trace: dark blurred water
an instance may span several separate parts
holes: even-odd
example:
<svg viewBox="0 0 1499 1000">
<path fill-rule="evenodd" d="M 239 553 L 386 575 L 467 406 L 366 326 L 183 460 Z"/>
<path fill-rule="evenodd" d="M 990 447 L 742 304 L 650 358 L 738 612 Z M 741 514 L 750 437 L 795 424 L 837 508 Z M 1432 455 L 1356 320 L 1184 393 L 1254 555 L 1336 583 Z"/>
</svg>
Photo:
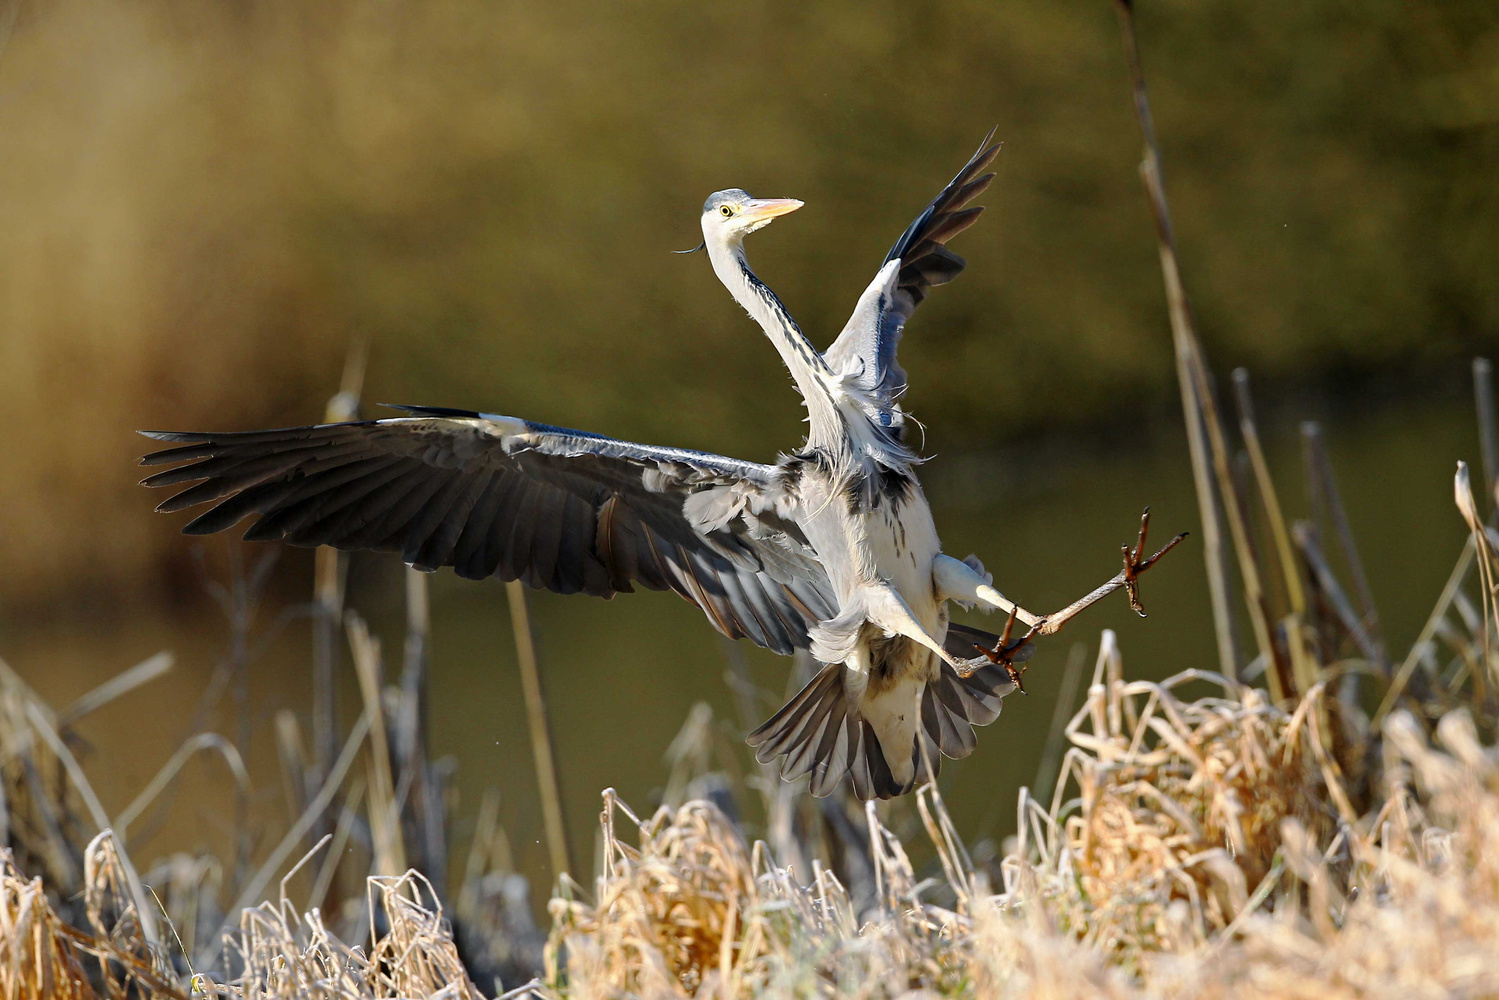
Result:
<svg viewBox="0 0 1499 1000">
<path fill-rule="evenodd" d="M 610 785 L 639 809 L 649 809 L 667 774 L 662 755 L 695 702 L 707 701 L 725 725 L 731 747 L 742 732 L 734 696 L 725 681 L 727 647 L 696 610 L 672 595 L 642 593 L 605 601 L 536 594 L 532 603 L 575 857 L 590 872 L 599 792 Z M 1004 592 L 1036 611 L 1053 611 L 1113 575 L 1143 505 L 1152 504 L 1157 538 L 1198 526 L 1184 442 L 1169 429 L 1139 439 L 1111 432 L 1112 446 L 1084 440 L 1017 447 L 993 456 L 934 457 L 922 473 L 948 553 L 980 555 Z M 1471 401 L 1456 382 L 1418 401 L 1366 402 L 1339 411 L 1317 403 L 1286 405 L 1261 428 L 1288 515 L 1304 513 L 1297 417 L 1322 416 L 1334 465 L 1392 651 L 1400 656 L 1418 632 L 1464 539 L 1451 499 L 1453 462 L 1478 457 Z M 179 653 L 174 675 L 105 709 L 84 725 L 88 766 L 109 811 L 122 807 L 170 755 L 228 641 L 223 618 L 197 603 L 189 610 L 167 608 L 60 624 L 9 620 L 0 639 L 0 654 L 58 707 L 130 664 L 164 647 Z M 1143 581 L 1148 620 L 1136 619 L 1117 595 L 1041 646 L 1027 673 L 1028 697 L 1013 696 L 970 758 L 944 765 L 943 791 L 964 837 L 1000 836 L 1012 831 L 1018 788 L 1034 781 L 1068 650 L 1078 642 L 1095 652 L 1101 628 L 1116 628 L 1129 676 L 1159 678 L 1190 668 L 1217 668 L 1199 542 L 1196 534 Z M 542 886 L 548 875 L 523 706 L 502 585 L 461 581 L 445 573 L 432 578 L 432 750 L 458 761 L 459 847 L 485 787 L 497 786 L 518 866 Z M 249 708 L 256 728 L 252 768 L 262 789 L 253 806 L 265 841 L 286 821 L 269 724 L 277 708 L 307 709 L 310 638 L 305 620 L 291 620 L 250 668 Z M 159 834 L 136 850 L 147 856 L 216 842 L 222 836 L 230 791 L 217 762 L 191 764 Z M 400 568 L 392 559 L 358 557 L 348 599 L 382 633 L 393 673 L 402 647 Z M 790 661 L 740 644 L 752 677 L 777 701 L 786 687 Z M 306 594 L 308 559 L 295 552 L 279 568 L 286 595 Z M 212 725 L 231 733 L 235 718 L 228 701 L 209 716 Z M 287 598 L 266 597 L 258 628 L 275 619 Z"/>
</svg>

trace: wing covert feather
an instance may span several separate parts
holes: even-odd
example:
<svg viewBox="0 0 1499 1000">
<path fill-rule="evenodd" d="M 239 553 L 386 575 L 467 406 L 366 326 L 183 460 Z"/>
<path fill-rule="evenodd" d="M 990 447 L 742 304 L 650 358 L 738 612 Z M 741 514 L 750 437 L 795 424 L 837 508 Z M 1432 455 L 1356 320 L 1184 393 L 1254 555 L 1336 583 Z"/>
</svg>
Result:
<svg viewBox="0 0 1499 1000">
<path fill-rule="evenodd" d="M 245 537 L 300 545 L 392 551 L 421 570 L 450 566 L 462 577 L 519 579 L 534 587 L 608 597 L 639 585 L 674 591 L 700 607 L 719 631 L 786 653 L 808 646 L 807 632 L 820 616 L 831 616 L 833 600 L 826 574 L 784 506 L 776 468 L 690 450 L 641 445 L 509 417 L 438 408 L 403 408 L 410 414 L 396 418 L 239 433 L 148 432 L 147 436 L 177 445 L 145 456 L 142 465 L 174 465 L 143 480 L 148 487 L 184 486 L 157 508 L 169 512 L 204 503 L 212 505 L 183 529 L 194 534 L 222 531 L 252 514 L 260 515 Z"/>
</svg>

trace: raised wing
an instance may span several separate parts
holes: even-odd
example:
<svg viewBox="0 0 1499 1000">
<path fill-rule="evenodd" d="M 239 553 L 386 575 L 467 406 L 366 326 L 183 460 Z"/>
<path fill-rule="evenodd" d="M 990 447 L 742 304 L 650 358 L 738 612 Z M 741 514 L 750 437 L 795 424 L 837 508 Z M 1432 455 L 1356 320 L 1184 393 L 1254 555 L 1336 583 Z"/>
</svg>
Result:
<svg viewBox="0 0 1499 1000">
<path fill-rule="evenodd" d="M 906 375 L 897 362 L 897 346 L 905 323 L 932 286 L 952 281 L 967 263 L 946 248 L 946 242 L 972 224 L 983 208 L 966 206 L 989 186 L 994 174 L 980 174 L 998 154 L 1000 145 L 989 145 L 994 133 L 992 129 L 969 162 L 902 234 L 885 258 L 884 266 L 862 295 L 846 326 L 824 355 L 829 367 L 851 381 L 875 410 L 871 417 L 884 426 L 898 426 L 902 420 L 897 401 L 906 387 Z"/>
<path fill-rule="evenodd" d="M 157 507 L 168 512 L 212 501 L 213 506 L 183 528 L 186 534 L 206 534 L 226 529 L 251 514 L 261 515 L 243 536 L 248 540 L 280 540 L 296 545 L 399 552 L 404 561 L 424 570 L 450 565 L 461 576 L 476 579 L 495 576 L 562 593 L 582 592 L 607 597 L 640 585 L 673 590 L 702 609 L 719 632 L 785 653 L 808 646 L 807 628 L 835 613 L 828 579 L 785 506 L 772 467 L 694 451 L 634 444 L 503 416 L 448 409 L 401 407 L 409 417 L 239 433 L 146 432 L 146 436 L 180 445 L 142 458 L 143 466 L 186 463 L 146 478 L 142 485 L 158 487 L 197 482 Z"/>
</svg>

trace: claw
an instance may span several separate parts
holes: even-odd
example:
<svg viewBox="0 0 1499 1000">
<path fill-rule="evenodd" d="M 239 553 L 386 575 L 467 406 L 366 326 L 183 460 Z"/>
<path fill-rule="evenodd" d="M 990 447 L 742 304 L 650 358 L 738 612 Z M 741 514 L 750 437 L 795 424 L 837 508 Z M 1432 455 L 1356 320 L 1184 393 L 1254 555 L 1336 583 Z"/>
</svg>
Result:
<svg viewBox="0 0 1499 1000">
<path fill-rule="evenodd" d="M 1026 694 L 1021 678 L 1024 670 L 1024 665 L 1017 667 L 1014 662 L 1015 654 L 1021 650 L 1036 631 L 1036 626 L 1029 629 L 1026 634 L 1019 639 L 1012 642 L 1011 638 L 1016 620 L 1016 608 L 1012 607 L 1001 637 L 993 650 L 979 644 L 974 644 L 974 648 L 983 654 L 994 664 L 1001 666 L 1006 672 L 1009 678 L 1022 695 Z"/>
<path fill-rule="evenodd" d="M 1147 507 L 1143 511 L 1136 546 L 1132 549 L 1127 545 L 1121 546 L 1123 559 L 1123 581 L 1131 608 L 1142 618 L 1147 617 L 1139 598 L 1138 583 L 1138 576 L 1146 571 L 1187 536 L 1188 532 L 1180 532 L 1166 545 L 1146 559 L 1141 559 L 1146 543 L 1151 508 Z"/>
</svg>

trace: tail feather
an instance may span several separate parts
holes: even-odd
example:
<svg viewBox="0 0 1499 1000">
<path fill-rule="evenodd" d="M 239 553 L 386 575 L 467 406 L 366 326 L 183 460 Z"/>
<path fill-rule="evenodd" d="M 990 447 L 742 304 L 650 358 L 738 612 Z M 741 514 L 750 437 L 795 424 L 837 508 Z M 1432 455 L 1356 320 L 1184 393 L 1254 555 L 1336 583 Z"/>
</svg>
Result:
<svg viewBox="0 0 1499 1000">
<path fill-rule="evenodd" d="M 841 728 L 846 714 L 841 689 L 834 689 L 809 708 L 807 722 L 798 732 L 794 742 L 782 764 L 782 776 L 787 780 L 795 780 L 812 769 L 822 756 L 822 745 L 830 733 L 835 739 L 837 730 Z"/>
<path fill-rule="evenodd" d="M 951 692 L 951 698 L 955 699 L 956 695 L 944 677 L 926 686 L 922 696 L 921 715 L 924 733 L 944 755 L 956 759 L 968 756 L 977 744 L 972 725 L 959 703 L 956 711 L 948 698 L 944 698 L 940 692 Z"/>
<path fill-rule="evenodd" d="M 746 738 L 749 745 L 757 748 L 756 759 L 761 763 L 768 763 L 777 756 L 787 752 L 795 743 L 798 732 L 807 723 L 819 716 L 812 706 L 824 704 L 829 694 L 836 698 L 841 692 L 841 680 L 830 665 L 824 669 L 770 719 Z"/>
<path fill-rule="evenodd" d="M 849 778 L 856 797 L 862 801 L 866 801 L 878 796 L 874 790 L 874 783 L 869 770 L 867 741 L 874 738 L 871 727 L 860 719 L 853 727 L 854 740 L 847 766 Z"/>
<path fill-rule="evenodd" d="M 1014 690 L 1014 685 L 1003 668 L 990 664 L 980 668 L 968 678 L 962 678 L 944 664 L 939 678 L 927 686 L 922 699 L 923 727 L 928 737 L 935 742 L 945 756 L 956 759 L 968 756 L 976 746 L 975 726 L 989 725 L 1000 714 L 1003 697 Z"/>
<path fill-rule="evenodd" d="M 930 781 L 934 781 L 940 773 L 944 754 L 940 750 L 940 746 L 924 726 L 917 730 L 916 738 L 913 742 L 913 769 L 911 781 L 900 791 L 901 795 Z"/>
<path fill-rule="evenodd" d="M 846 775 L 851 775 L 856 794 L 862 799 L 894 797 L 908 789 L 894 779 L 874 730 L 849 699 L 844 684 L 844 665 L 830 664 L 746 740 L 757 749 L 756 758 L 764 764 L 783 754 L 780 777 L 789 781 L 811 772 L 810 789 L 818 798 L 829 794 Z"/>
<path fill-rule="evenodd" d="M 968 679 L 955 678 L 950 686 L 960 699 L 968 719 L 974 726 L 983 726 L 992 723 L 1002 711 L 1002 698 L 1014 690 L 1014 684 L 1003 670 L 992 665 L 982 668 Z"/>
<path fill-rule="evenodd" d="M 849 770 L 850 763 L 860 751 L 862 726 L 860 721 L 844 712 L 835 725 L 830 727 L 811 770 L 810 790 L 815 797 L 824 797 L 831 793 Z"/>
<path fill-rule="evenodd" d="M 908 788 L 896 780 L 892 773 L 874 728 L 867 720 L 861 720 L 860 725 L 862 734 L 861 751 L 857 757 L 849 763 L 856 795 L 862 800 L 893 798 L 904 793 Z"/>
<path fill-rule="evenodd" d="M 899 769 L 910 777 L 905 783 L 894 778 L 890 761 L 875 729 L 845 685 L 847 670 L 841 663 L 828 664 L 784 706 L 746 739 L 762 764 L 781 756 L 780 776 L 789 781 L 810 773 L 809 790 L 817 797 L 827 796 L 847 776 L 857 797 L 863 800 L 896 797 L 937 776 L 944 756 L 956 759 L 968 756 L 976 747 L 975 727 L 990 724 L 1000 713 L 1003 697 L 1015 688 L 1004 669 L 984 661 L 969 678 L 962 678 L 944 663 L 936 680 L 925 686 L 920 697 L 919 723 L 909 747 L 889 748 L 902 759 L 908 754 L 912 767 Z M 993 637 L 969 629 L 992 645 Z M 877 721 L 882 717 L 871 703 Z"/>
</svg>

